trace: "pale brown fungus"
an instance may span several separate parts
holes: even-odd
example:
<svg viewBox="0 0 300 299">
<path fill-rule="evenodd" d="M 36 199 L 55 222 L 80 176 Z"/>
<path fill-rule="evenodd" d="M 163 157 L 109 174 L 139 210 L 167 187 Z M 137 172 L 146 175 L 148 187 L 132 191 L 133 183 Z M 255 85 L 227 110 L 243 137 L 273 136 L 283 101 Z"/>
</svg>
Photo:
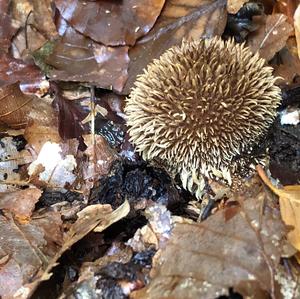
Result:
<svg viewBox="0 0 300 299">
<path fill-rule="evenodd" d="M 127 100 L 125 109 L 131 140 L 140 154 L 147 160 L 161 160 L 171 170 L 180 174 L 183 186 L 200 198 L 204 187 L 204 177 L 221 177 L 231 184 L 231 163 L 237 155 L 253 145 L 265 134 L 275 117 L 277 108 L 280 102 L 280 89 L 275 84 L 276 79 L 272 74 L 272 67 L 265 66 L 265 62 L 258 54 L 254 54 L 243 44 L 236 44 L 233 40 L 225 41 L 217 37 L 212 39 L 183 42 L 181 46 L 175 46 L 166 51 L 160 58 L 153 61 L 136 80 L 135 85 Z"/>
</svg>

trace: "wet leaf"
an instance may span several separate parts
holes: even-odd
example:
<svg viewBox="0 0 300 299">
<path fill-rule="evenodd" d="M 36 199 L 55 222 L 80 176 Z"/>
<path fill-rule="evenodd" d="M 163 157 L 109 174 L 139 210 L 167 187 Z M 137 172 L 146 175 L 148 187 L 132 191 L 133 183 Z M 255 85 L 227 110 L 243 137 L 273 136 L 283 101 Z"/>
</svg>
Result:
<svg viewBox="0 0 300 299">
<path fill-rule="evenodd" d="M 260 56 L 268 61 L 280 50 L 284 47 L 289 36 L 292 32 L 293 28 L 287 21 L 287 17 L 282 14 L 272 14 L 274 15 L 269 15 L 254 17 L 254 20 L 260 25 L 258 30 L 249 35 L 247 44 L 253 52 L 259 52 Z"/>
<path fill-rule="evenodd" d="M 62 24 L 60 27 L 63 32 L 59 31 L 62 37 L 51 44 L 46 44 L 47 52 L 44 47 L 34 54 L 36 61 L 40 66 L 42 60 L 44 64 L 43 68 L 53 80 L 83 82 L 87 82 L 98 87 L 109 89 L 113 89 L 117 91 L 121 91 L 127 79 L 127 69 L 129 61 L 128 54 L 128 47 L 108 47 L 95 42 L 77 32 L 61 20 Z"/>
<path fill-rule="evenodd" d="M 226 7 L 226 1 L 222 0 L 191 0 L 187 1 L 179 0 L 167 1 L 157 21 L 152 29 L 144 38 L 140 39 L 134 47 L 130 49 L 129 54 L 130 60 L 129 71 L 129 76 L 122 93 L 128 94 L 138 74 L 142 73 L 142 71 L 154 58 L 158 58 L 164 51 L 173 46 L 180 44 L 183 38 L 192 39 L 197 39 L 201 37 L 211 37 L 215 35 L 221 35 L 225 28 L 227 16 Z"/>
<path fill-rule="evenodd" d="M 63 18 L 67 20 L 70 25 L 79 32 L 96 41 L 110 46 L 127 45 L 133 45 L 137 39 L 143 36 L 150 30 L 160 13 L 165 1 L 163 0 L 135 0 L 113 1 L 88 1 L 84 2 L 77 0 L 55 0 L 55 4 Z"/>
<path fill-rule="evenodd" d="M 52 274 L 51 272 L 53 268 L 57 265 L 57 261 L 66 250 L 67 250 L 74 244 L 85 236 L 90 232 L 95 229 L 99 232 L 101 232 L 112 224 L 119 220 L 123 218 L 128 214 L 130 209 L 129 205 L 126 200 L 120 207 L 115 210 L 111 209 L 110 205 L 100 205 L 102 204 L 92 205 L 87 207 L 78 213 L 78 218 L 75 223 L 71 226 L 69 230 L 66 234 L 61 248 L 57 251 L 55 255 L 52 259 L 48 261 L 48 264 L 44 271 L 35 276 L 33 282 L 25 285 L 19 289 L 18 296 L 17 298 L 22 299 L 28 298 L 31 293 L 35 290 L 39 283 L 50 278 Z"/>
<path fill-rule="evenodd" d="M 147 287 L 136 293 L 135 298 L 214 298 L 228 293 L 228 288 L 231 287 L 245 297 L 250 296 L 254 298 L 276 298 L 276 286 L 274 280 L 274 272 L 279 263 L 282 249 L 284 233 L 284 227 L 277 214 L 277 210 L 270 207 L 267 203 L 265 192 L 259 192 L 255 198 L 245 200 L 238 197 L 239 205 L 217 212 L 202 223 L 181 223 L 175 224 L 171 237 L 165 248 L 158 252 L 154 259 L 155 263 L 152 273 L 152 279 Z"/>
<path fill-rule="evenodd" d="M 261 166 L 257 166 L 257 170 L 261 178 L 264 182 L 275 194 L 279 196 L 279 199 L 281 216 L 286 225 L 291 226 L 292 230 L 288 233 L 287 237 L 289 242 L 300 252 L 300 185 L 295 185 L 285 186 L 281 189 L 276 188 L 271 182 L 266 175 Z"/>
<path fill-rule="evenodd" d="M 58 127 L 60 136 L 63 140 L 81 137 L 84 131 L 82 120 L 83 121 L 87 114 L 87 113 L 83 111 L 82 107 L 74 101 L 69 100 L 63 96 L 62 92 L 57 85 L 51 83 L 51 87 L 54 92 L 54 100 L 53 104 L 58 111 Z"/>
<path fill-rule="evenodd" d="M 40 70 L 34 65 L 26 64 L 22 60 L 13 58 L 8 54 L 0 52 L 0 87 L 11 84 L 18 82 L 16 81 L 25 82 L 32 82 L 41 79 L 43 76 Z"/>
<path fill-rule="evenodd" d="M 35 205 L 38 201 L 42 193 L 42 191 L 36 188 L 28 188 L 28 189 L 12 192 L 0 193 L 0 209 L 4 209 L 9 211 L 19 218 L 29 218 L 34 210 Z"/>
<path fill-rule="evenodd" d="M 228 13 L 232 14 L 236 14 L 242 7 L 245 3 L 249 1 L 250 0 L 228 0 L 227 7 L 227 9 Z"/>
</svg>

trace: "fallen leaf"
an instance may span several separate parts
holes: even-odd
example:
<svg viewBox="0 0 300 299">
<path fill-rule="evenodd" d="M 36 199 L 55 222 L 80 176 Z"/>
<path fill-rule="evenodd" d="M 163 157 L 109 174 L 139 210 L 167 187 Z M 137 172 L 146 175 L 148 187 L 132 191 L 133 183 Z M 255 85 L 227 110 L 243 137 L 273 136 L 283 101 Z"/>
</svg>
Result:
<svg viewBox="0 0 300 299">
<path fill-rule="evenodd" d="M 250 1 L 248 0 L 228 0 L 227 7 L 227 9 L 228 13 L 232 14 L 236 14 L 246 2 Z"/>
<path fill-rule="evenodd" d="M 22 60 L 13 58 L 8 54 L 0 51 L 0 87 L 18 82 L 18 81 L 23 82 L 32 82 L 38 80 L 40 80 L 43 76 L 39 68 L 38 69 L 35 65 L 31 65 L 23 62 Z"/>
<path fill-rule="evenodd" d="M 12 128 L 25 128 L 28 121 L 28 116 L 33 106 L 37 104 L 38 100 L 35 96 L 26 95 L 20 91 L 18 82 L 14 84 L 10 85 L 0 88 L 0 122 L 5 124 Z"/>
<path fill-rule="evenodd" d="M 7 299 L 13 298 L 16 291 L 23 286 L 31 281 L 39 271 L 46 267 L 51 256 L 49 256 L 47 250 L 50 250 L 50 241 L 56 246 L 62 243 L 62 234 L 61 227 L 62 223 L 59 212 L 49 212 L 43 216 L 44 226 L 47 222 L 49 225 L 46 230 L 42 224 L 40 218 L 36 223 L 34 219 L 30 223 L 24 224 L 20 224 L 13 219 L 9 214 L 5 214 L 5 216 L 0 215 L 0 234 L 3 238 L 0 238 L 0 256 L 2 257 L 8 255 L 9 257 L 8 261 L 0 267 L 0 298 Z M 46 241 L 45 236 L 47 235 L 48 240 Z"/>
<path fill-rule="evenodd" d="M 13 37 L 16 32 L 18 28 L 14 26 L 13 21 L 11 17 L 8 13 L 9 13 L 9 2 L 7 1 L 1 1 L 0 12 L 1 10 L 0 29 L 0 44 L 1 50 L 7 51 L 10 46 L 12 37 Z"/>
<path fill-rule="evenodd" d="M 87 159 L 83 159 L 79 166 L 80 171 L 82 174 L 82 178 L 84 182 L 84 186 L 83 191 L 85 195 L 89 194 L 90 190 L 94 187 L 94 183 L 102 177 L 108 174 L 114 161 L 116 161 L 117 157 L 116 153 L 109 145 L 106 140 L 102 136 L 98 135 L 93 135 L 89 134 L 83 136 L 85 144 L 87 145 L 87 149 L 84 152 L 84 154 Z"/>
<path fill-rule="evenodd" d="M 77 0 L 55 0 L 55 4 L 63 18 L 67 20 L 70 25 L 79 32 L 96 41 L 108 46 L 129 45 L 133 45 L 137 39 L 146 34 L 152 27 L 160 13 L 165 1 L 163 0 L 138 0 L 110 1 L 88 1 L 84 2 Z"/>
<path fill-rule="evenodd" d="M 293 229 L 288 233 L 287 237 L 289 242 L 300 252 L 300 185 L 295 185 L 285 186 L 281 189 L 276 188 L 271 182 L 266 175 L 261 166 L 257 166 L 257 171 L 263 181 L 275 194 L 279 196 L 280 210 L 282 219 L 286 225 L 293 227 Z"/>
<path fill-rule="evenodd" d="M 278 76 L 283 78 L 279 78 L 277 82 L 280 83 L 283 81 L 283 83 L 292 84 L 297 75 L 299 75 L 300 77 L 300 60 L 297 54 L 297 47 L 296 43 L 295 38 L 289 38 L 288 42 L 287 40 L 287 44 L 278 54 L 278 58 L 280 62 L 280 64 L 272 63 L 272 67 L 274 68 L 274 76 Z"/>
<path fill-rule="evenodd" d="M 298 56 L 300 60 L 300 4 L 299 4 L 295 12 L 294 17 L 294 21 L 295 35 L 297 43 L 298 52 Z"/>
<path fill-rule="evenodd" d="M 293 32 L 293 28 L 287 21 L 287 17 L 283 14 L 275 14 L 271 15 L 268 15 L 253 17 L 253 20 L 260 24 L 257 30 L 250 34 L 248 38 L 247 44 L 250 48 L 252 52 L 259 52 L 260 56 L 268 61 L 280 50 L 284 47 L 289 36 Z"/>
<path fill-rule="evenodd" d="M 241 197 L 237 198 L 240 205 L 219 211 L 201 223 L 179 223 L 175 225 L 170 238 L 164 249 L 160 250 L 154 258 L 154 265 L 151 273 L 152 279 L 147 287 L 135 293 L 134 298 L 205 298 L 213 298 L 223 295 L 228 295 L 228 288 L 232 287 L 237 292 L 246 298 L 247 296 L 255 298 L 278 298 L 275 296 L 277 289 L 275 283 L 274 271 L 279 264 L 282 250 L 284 232 L 284 226 L 278 217 L 277 210 L 270 207 L 266 200 L 266 194 L 258 190 L 257 197 L 246 200 Z"/>
<path fill-rule="evenodd" d="M 44 144 L 49 141 L 50 142 L 60 143 L 62 140 L 59 134 L 57 117 L 51 105 L 47 103 L 40 100 L 31 110 L 28 116 L 28 123 L 25 129 L 24 136 L 28 144 L 28 146 L 37 156 Z"/>
<path fill-rule="evenodd" d="M 5 137 L 1 138 L 0 155 L 0 192 L 5 192 L 18 190 L 22 185 L 20 176 L 18 172 L 19 167 L 29 162 L 30 164 L 30 160 L 28 158 L 29 155 L 26 155 L 27 151 L 18 151 L 17 144 L 13 137 Z"/>
<path fill-rule="evenodd" d="M 28 189 L 12 192 L 0 193 L 0 209 L 4 209 L 9 211 L 18 217 L 23 218 L 27 218 L 31 217 L 31 215 L 35 207 L 35 205 L 38 201 L 42 193 L 42 191 L 36 188 L 28 188 Z"/>
<path fill-rule="evenodd" d="M 122 93 L 128 94 L 138 74 L 141 74 L 143 69 L 155 58 L 157 58 L 165 51 L 172 46 L 180 44 L 184 38 L 189 39 L 198 39 L 202 37 L 209 38 L 223 33 L 227 21 L 226 0 L 188 0 L 190 1 L 177 0 L 173 1 L 167 1 L 157 21 L 151 31 L 144 37 L 137 42 L 135 46 L 130 49 L 129 54 L 130 59 L 128 79 Z"/>
<path fill-rule="evenodd" d="M 32 0 L 33 10 L 33 15 L 36 26 L 38 30 L 45 34 L 48 39 L 52 40 L 58 37 L 58 33 L 56 29 L 56 27 L 53 20 L 54 14 L 54 13 L 51 6 L 53 1 L 51 0 L 46 0 L 42 1 L 36 0 Z"/>
<path fill-rule="evenodd" d="M 54 92 L 54 98 L 53 105 L 58 112 L 58 128 L 60 136 L 63 140 L 75 138 L 79 138 L 83 134 L 84 130 L 82 121 L 83 121 L 87 114 L 80 105 L 77 104 L 77 102 L 69 100 L 63 96 L 62 91 L 58 87 L 58 86 L 52 83 L 51 87 Z"/>
<path fill-rule="evenodd" d="M 288 19 L 287 19 L 290 24 L 293 25 L 294 22 L 293 17 L 297 6 L 297 2 L 299 2 L 299 0 L 277 0 L 274 4 L 272 13 L 281 13 L 286 15 Z"/>
<path fill-rule="evenodd" d="M 129 61 L 128 54 L 128 46 L 118 47 L 108 47 L 95 42 L 79 33 L 69 26 L 60 18 L 61 25 L 59 25 L 61 38 L 52 43 L 48 43 L 38 51 L 34 53 L 35 60 L 38 65 L 54 80 L 82 82 L 87 82 L 100 88 L 113 89 L 117 91 L 121 91 L 127 79 L 127 70 Z"/>
<path fill-rule="evenodd" d="M 78 241 L 88 234 L 88 233 L 97 228 L 98 232 L 102 231 L 117 221 L 125 217 L 129 213 L 130 209 L 129 203 L 126 200 L 120 207 L 115 210 L 112 210 L 110 205 L 104 205 L 98 204 L 89 206 L 84 209 L 78 213 L 78 218 L 75 223 L 71 226 L 69 230 L 66 234 L 61 248 L 57 251 L 55 255 L 52 259 L 48 261 L 48 264 L 46 268 L 35 276 L 31 281 L 21 287 L 15 294 L 16 298 L 23 299 L 29 298 L 30 296 L 41 282 L 50 278 L 52 274 L 51 271 L 57 264 L 58 259 L 62 256 L 62 254 Z"/>
<path fill-rule="evenodd" d="M 161 247 L 161 244 L 165 242 L 169 238 L 171 230 L 173 227 L 173 222 L 171 217 L 171 213 L 167 210 L 166 206 L 158 204 L 154 205 L 146 208 L 145 215 L 148 221 L 148 224 L 137 230 L 134 236 L 126 242 L 135 252 L 140 252 L 148 249 L 150 246 L 155 248 L 156 250 Z"/>
</svg>

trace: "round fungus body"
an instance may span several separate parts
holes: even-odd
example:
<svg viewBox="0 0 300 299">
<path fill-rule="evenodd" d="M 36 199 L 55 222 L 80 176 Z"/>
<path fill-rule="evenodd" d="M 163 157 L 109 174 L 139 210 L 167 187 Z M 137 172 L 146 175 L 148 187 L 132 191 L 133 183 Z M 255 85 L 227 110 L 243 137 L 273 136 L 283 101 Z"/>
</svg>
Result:
<svg viewBox="0 0 300 299">
<path fill-rule="evenodd" d="M 180 174 L 183 186 L 200 198 L 205 184 L 204 177 L 219 177 L 231 183 L 232 162 L 236 156 L 254 145 L 266 132 L 274 120 L 281 97 L 280 88 L 275 85 L 276 78 L 272 75 L 272 68 L 265 65 L 265 60 L 254 54 L 243 44 L 236 44 L 233 40 L 225 41 L 217 37 L 212 39 L 192 41 L 184 41 L 181 46 L 175 46 L 166 51 L 160 58 L 153 61 L 136 80 L 135 85 L 126 101 L 125 111 L 131 139 L 139 153 L 147 160 L 161 161 L 171 172 Z"/>
</svg>

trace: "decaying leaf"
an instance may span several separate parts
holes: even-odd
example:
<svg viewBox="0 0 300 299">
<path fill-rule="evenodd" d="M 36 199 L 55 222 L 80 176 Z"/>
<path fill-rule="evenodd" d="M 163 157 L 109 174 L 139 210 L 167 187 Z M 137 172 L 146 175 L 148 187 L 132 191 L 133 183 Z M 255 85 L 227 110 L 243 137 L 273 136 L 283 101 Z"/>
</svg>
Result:
<svg viewBox="0 0 300 299">
<path fill-rule="evenodd" d="M 254 17 L 254 20 L 260 25 L 256 31 L 249 35 L 248 39 L 247 44 L 253 52 L 259 52 L 260 56 L 268 61 L 280 50 L 284 47 L 289 36 L 292 32 L 293 28 L 287 21 L 287 17 L 283 14 L 275 14 L 271 15 L 260 16 Z"/>
<path fill-rule="evenodd" d="M 25 219 L 30 217 L 34 209 L 36 203 L 39 199 L 42 193 L 42 191 L 36 188 L 29 188 L 24 190 L 20 190 L 13 192 L 0 193 L 0 209 L 3 209 L 9 211 L 19 218 Z"/>
<path fill-rule="evenodd" d="M 228 13 L 232 14 L 236 14 L 246 2 L 250 1 L 248 0 L 228 0 L 227 5 L 227 9 Z"/>
<path fill-rule="evenodd" d="M 69 231 L 65 235 L 63 243 L 61 247 L 52 258 L 52 259 L 48 261 L 48 264 L 46 268 L 35 276 L 31 283 L 24 285 L 16 292 L 17 298 L 22 299 L 28 298 L 33 292 L 39 284 L 41 282 L 50 278 L 52 274 L 51 272 L 53 268 L 57 265 L 57 261 L 66 250 L 67 250 L 74 244 L 85 236 L 90 232 L 95 229 L 99 232 L 103 231 L 105 229 L 115 222 L 121 219 L 126 216 L 129 212 L 130 208 L 129 204 L 126 200 L 120 207 L 115 210 L 112 210 L 110 205 L 100 205 L 100 204 L 89 206 L 84 209 L 78 213 L 78 218 L 74 224 L 70 227 Z"/>
<path fill-rule="evenodd" d="M 228 288 L 231 287 L 245 297 L 249 296 L 255 298 L 275 298 L 276 287 L 274 279 L 274 272 L 279 263 L 282 249 L 282 243 L 285 231 L 284 226 L 278 216 L 277 210 L 270 207 L 266 200 L 266 193 L 259 192 L 255 198 L 245 200 L 239 198 L 239 206 L 232 207 L 218 212 L 201 223 L 181 223 L 175 224 L 171 237 L 165 248 L 158 252 L 154 259 L 155 263 L 152 273 L 152 279 L 147 287 L 137 292 L 135 298 L 214 298 L 228 293 Z"/>
<path fill-rule="evenodd" d="M 270 181 L 264 172 L 261 166 L 257 166 L 257 170 L 260 176 L 264 182 L 275 194 L 279 196 L 279 199 L 281 216 L 286 225 L 291 226 L 292 230 L 288 233 L 287 237 L 289 242 L 300 252 L 300 185 L 285 186 L 281 189 L 276 188 Z"/>
<path fill-rule="evenodd" d="M 130 49 L 129 54 L 130 59 L 128 79 L 122 93 L 128 94 L 138 74 L 141 74 L 146 65 L 155 58 L 157 58 L 170 47 L 181 44 L 182 39 L 198 39 L 201 37 L 211 37 L 215 35 L 221 35 L 225 27 L 227 18 L 226 5 L 226 1 L 222 0 L 190 0 L 188 1 L 178 0 L 167 1 L 157 21 L 152 29 L 144 38 L 140 39 L 134 47 Z"/>
<path fill-rule="evenodd" d="M 299 4 L 295 12 L 294 17 L 294 21 L 295 35 L 297 43 L 298 52 L 298 56 L 300 60 L 300 4 Z"/>
<path fill-rule="evenodd" d="M 84 2 L 77 0 L 55 0 L 55 4 L 63 17 L 74 29 L 96 41 L 104 44 L 113 46 L 124 45 L 133 45 L 137 39 L 144 35 L 150 30 L 159 14 L 164 4 L 165 0 L 134 0 L 112 1 L 90 1 Z"/>
<path fill-rule="evenodd" d="M 0 192 L 7 192 L 17 190 L 19 189 L 20 176 L 17 170 L 20 166 L 31 162 L 30 154 L 25 150 L 19 152 L 17 148 L 17 144 L 13 137 L 5 137 L 1 139 L 0 145 L 1 143 L 0 150 Z"/>
</svg>

